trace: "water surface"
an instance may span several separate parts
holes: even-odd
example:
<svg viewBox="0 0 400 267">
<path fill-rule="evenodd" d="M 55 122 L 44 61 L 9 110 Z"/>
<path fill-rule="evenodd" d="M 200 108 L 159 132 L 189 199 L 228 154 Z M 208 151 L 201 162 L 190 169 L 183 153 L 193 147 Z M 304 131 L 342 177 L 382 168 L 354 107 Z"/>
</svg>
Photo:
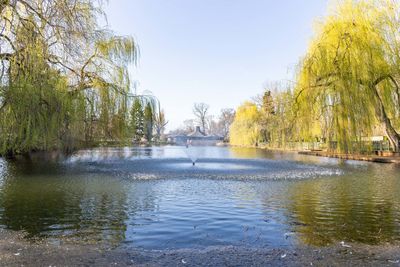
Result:
<svg viewBox="0 0 400 267">
<path fill-rule="evenodd" d="M 285 247 L 307 245 L 323 246 L 342 241 L 370 244 L 393 243 L 400 240 L 400 169 L 399 165 L 345 161 L 286 153 L 274 153 L 256 149 L 208 147 L 194 147 L 189 154 L 185 147 L 171 147 L 145 148 L 104 148 L 80 151 L 68 158 L 52 160 L 37 158 L 8 162 L 0 158 L 0 228 L 26 231 L 30 237 L 40 237 L 56 242 L 66 239 L 78 242 L 92 242 L 149 249 L 188 248 L 200 248 L 208 246 L 227 245 L 259 247 Z M 196 166 L 192 166 L 189 156 L 197 158 Z"/>
</svg>

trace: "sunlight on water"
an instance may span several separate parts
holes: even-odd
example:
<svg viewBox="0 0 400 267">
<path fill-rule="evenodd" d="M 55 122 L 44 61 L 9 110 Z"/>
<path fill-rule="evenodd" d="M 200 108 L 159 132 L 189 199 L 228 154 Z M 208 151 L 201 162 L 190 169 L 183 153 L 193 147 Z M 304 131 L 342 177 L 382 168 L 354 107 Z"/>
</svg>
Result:
<svg viewBox="0 0 400 267">
<path fill-rule="evenodd" d="M 155 249 L 176 248 L 188 248 L 219 245 L 233 245 L 259 247 L 279 247 L 296 246 L 304 244 L 322 246 L 340 241 L 373 244 L 400 241 L 400 168 L 396 165 L 385 165 L 312 157 L 290 153 L 272 153 L 265 150 L 209 147 L 194 147 L 197 159 L 195 167 L 185 152 L 186 147 L 141 147 L 137 148 L 102 148 L 80 151 L 61 161 L 39 160 L 0 162 L 0 228 L 23 230 L 31 237 L 45 237 L 57 242 L 66 238 L 78 242 L 103 242 L 109 244 Z"/>
<path fill-rule="evenodd" d="M 234 170 L 239 170 L 256 169 L 257 167 L 249 165 L 242 164 L 238 164 L 226 162 L 227 163 L 219 162 L 221 163 L 215 162 L 198 162 L 195 166 L 191 166 L 185 162 L 186 163 L 175 163 L 169 164 L 169 168 L 170 167 L 178 169 L 187 169 L 191 167 L 194 170 L 219 170 L 223 169 Z"/>
</svg>

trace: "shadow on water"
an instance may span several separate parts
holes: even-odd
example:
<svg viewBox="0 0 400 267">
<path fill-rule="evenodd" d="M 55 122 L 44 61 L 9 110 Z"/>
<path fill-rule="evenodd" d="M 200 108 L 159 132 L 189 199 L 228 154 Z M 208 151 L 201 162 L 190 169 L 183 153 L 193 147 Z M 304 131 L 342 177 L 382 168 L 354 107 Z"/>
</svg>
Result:
<svg viewBox="0 0 400 267">
<path fill-rule="evenodd" d="M 341 241 L 371 244 L 400 241 L 400 168 L 395 165 L 385 165 L 303 156 L 292 153 L 276 153 L 255 149 L 206 147 L 195 148 L 196 166 L 192 166 L 183 147 L 155 147 L 151 148 L 107 148 L 83 150 L 67 158 L 52 160 L 40 158 L 18 161 L 7 161 L 0 159 L 0 227 L 26 231 L 29 237 L 42 237 L 57 241 L 66 239 L 78 242 L 93 242 L 155 249 L 203 247 L 213 245 L 232 245 L 282 247 L 306 244 L 321 246 Z"/>
</svg>

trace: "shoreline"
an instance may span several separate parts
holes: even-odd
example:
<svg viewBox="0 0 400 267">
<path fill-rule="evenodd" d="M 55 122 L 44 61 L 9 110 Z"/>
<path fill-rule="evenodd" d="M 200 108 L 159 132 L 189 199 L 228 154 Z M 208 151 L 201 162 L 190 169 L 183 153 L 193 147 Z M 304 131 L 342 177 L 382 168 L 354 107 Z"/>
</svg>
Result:
<svg viewBox="0 0 400 267">
<path fill-rule="evenodd" d="M 272 152 L 287 153 L 296 153 L 300 155 L 313 156 L 319 157 L 334 158 L 346 160 L 366 161 L 371 162 L 377 163 L 394 164 L 400 164 L 400 156 L 381 155 L 365 154 L 357 154 L 335 153 L 329 152 L 321 150 L 322 151 L 305 150 L 301 150 L 281 148 L 271 148 L 260 146 L 259 147 L 253 146 L 238 146 L 228 145 L 231 147 L 248 148 L 259 149 L 268 151 Z"/>
<path fill-rule="evenodd" d="M 296 153 L 300 155 L 315 156 L 319 157 L 334 158 L 346 160 L 366 161 L 371 162 L 380 163 L 384 163 L 388 164 L 389 163 L 400 164 L 400 156 L 386 155 L 384 153 L 393 154 L 392 152 L 381 152 L 383 155 L 365 154 L 357 154 L 335 153 L 329 152 L 321 150 L 301 150 L 281 148 L 269 148 L 265 146 L 258 146 L 260 147 L 252 146 L 237 146 L 229 145 L 230 147 L 251 148 L 265 150 L 273 152 L 290 153 Z"/>
<path fill-rule="evenodd" d="M 58 244 L 50 243 L 44 239 L 34 242 L 26 240 L 22 232 L 7 230 L 0 230 L 0 266 L 133 266 L 314 266 L 397 266 L 400 261 L 400 247 L 395 244 L 369 245 L 346 243 L 339 243 L 325 247 L 302 246 L 296 247 L 284 247 L 280 248 L 268 247 L 261 248 L 228 246 L 212 246 L 199 249 L 188 248 L 184 249 L 149 250 L 130 247 L 119 246 L 115 248 L 98 245 L 77 244 L 60 241 Z"/>
<path fill-rule="evenodd" d="M 332 158 L 336 158 L 340 159 L 349 160 L 366 161 L 378 163 L 389 163 L 400 164 L 400 157 L 398 156 L 383 156 L 373 155 L 353 154 L 331 153 L 324 151 L 298 151 L 298 154 L 303 155 L 322 157 Z"/>
</svg>

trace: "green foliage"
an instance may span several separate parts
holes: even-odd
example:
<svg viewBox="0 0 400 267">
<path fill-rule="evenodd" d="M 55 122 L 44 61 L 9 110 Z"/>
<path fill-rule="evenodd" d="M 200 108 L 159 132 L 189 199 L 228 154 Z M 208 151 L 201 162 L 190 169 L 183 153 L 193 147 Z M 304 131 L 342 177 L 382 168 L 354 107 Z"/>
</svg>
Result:
<svg viewBox="0 0 400 267">
<path fill-rule="evenodd" d="M 42 38 L 33 31 L 35 25 L 32 20 L 29 26 L 17 28 L 16 39 L 17 40 L 16 47 L 18 50 L 13 59 L 9 61 L 9 83 L 1 87 L 1 93 L 2 107 L 0 111 L 0 121 L 2 121 L 0 128 L 0 154 L 11 154 L 42 149 L 63 148 L 67 144 L 69 136 L 67 132 L 70 121 L 77 115 L 71 104 L 71 98 L 69 94 L 66 79 L 55 70 L 50 68 L 44 59 L 48 53 L 48 48 Z"/>
<path fill-rule="evenodd" d="M 130 128 L 133 139 L 133 140 L 137 142 L 141 140 L 141 139 L 144 135 L 144 115 L 142 103 L 140 99 L 139 98 L 135 98 L 131 109 L 130 116 Z"/>
<path fill-rule="evenodd" d="M 18 80 L 9 87 L 7 93 L 7 103 L 0 114 L 0 119 L 2 122 L 0 126 L 0 140 L 1 144 L 0 151 L 11 153 L 28 151 L 40 149 L 49 149 L 63 146 L 64 130 L 68 125 L 68 120 L 71 116 L 70 100 L 66 88 L 65 81 L 55 74 L 54 77 L 41 77 L 41 79 L 32 81 L 31 79 Z"/>
<path fill-rule="evenodd" d="M 136 62 L 138 48 L 131 37 L 117 36 L 97 23 L 103 14 L 101 2 L 86 0 L 68 1 L 60 0 L 2 1 L 0 12 L 1 44 L 0 59 L 0 120 L 0 154 L 22 153 L 37 150 L 63 149 L 70 150 L 83 145 L 89 145 L 103 141 L 124 140 L 131 137 L 131 120 L 130 115 L 131 107 L 130 82 L 127 68 L 128 64 Z M 143 130 L 137 129 L 138 135 L 143 135 Z"/>
<path fill-rule="evenodd" d="M 148 102 L 145 107 L 144 112 L 144 135 L 147 141 L 150 142 L 151 142 L 153 137 L 154 123 L 154 119 L 153 108 L 150 102 Z"/>
</svg>

